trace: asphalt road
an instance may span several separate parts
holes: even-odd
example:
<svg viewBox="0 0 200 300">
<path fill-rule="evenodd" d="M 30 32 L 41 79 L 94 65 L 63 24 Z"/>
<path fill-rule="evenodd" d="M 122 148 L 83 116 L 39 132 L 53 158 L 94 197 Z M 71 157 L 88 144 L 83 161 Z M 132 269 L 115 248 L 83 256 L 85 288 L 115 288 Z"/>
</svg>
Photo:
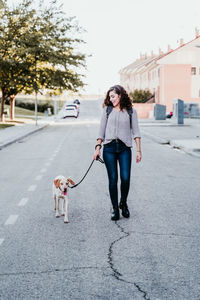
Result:
<svg viewBox="0 0 200 300">
<path fill-rule="evenodd" d="M 200 300 L 200 212 L 199 159 L 172 149 L 165 145 L 160 145 L 144 137 L 142 141 L 143 159 L 139 165 L 133 159 L 131 186 L 129 197 L 130 219 L 121 218 L 118 222 L 111 222 L 110 217 L 110 203 L 108 193 L 106 169 L 99 162 L 95 162 L 84 181 L 76 188 L 69 191 L 70 205 L 69 224 L 64 224 L 63 218 L 56 219 L 53 208 L 52 187 L 53 179 L 58 175 L 70 176 L 76 183 L 80 180 L 92 161 L 98 130 L 98 124 L 101 113 L 100 104 L 96 102 L 86 101 L 81 104 L 79 119 L 70 118 L 58 121 L 47 128 L 31 136 L 0 151 L 0 258 L 0 300 L 56 299 L 91 300 L 101 299 L 132 300 L 148 299 L 155 300 Z"/>
</svg>

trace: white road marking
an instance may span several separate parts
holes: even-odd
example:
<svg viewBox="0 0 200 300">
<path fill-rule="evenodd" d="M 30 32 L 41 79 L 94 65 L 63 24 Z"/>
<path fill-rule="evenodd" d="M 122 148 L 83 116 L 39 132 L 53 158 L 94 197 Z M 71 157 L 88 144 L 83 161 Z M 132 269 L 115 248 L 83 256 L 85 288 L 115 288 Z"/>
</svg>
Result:
<svg viewBox="0 0 200 300">
<path fill-rule="evenodd" d="M 16 221 L 18 217 L 18 215 L 10 215 L 5 223 L 5 225 L 13 225 Z"/>
<path fill-rule="evenodd" d="M 31 185 L 28 189 L 28 191 L 35 191 L 35 190 L 37 186 L 38 185 Z"/>
<path fill-rule="evenodd" d="M 44 168 L 40 170 L 40 173 L 44 173 L 48 170 L 45 168 Z"/>
<path fill-rule="evenodd" d="M 29 199 L 27 198 L 22 198 L 18 204 L 18 206 L 25 206 Z"/>
<path fill-rule="evenodd" d="M 37 176 L 35 176 L 37 177 L 34 179 L 38 181 L 42 179 L 43 175 L 42 174 Z"/>
<path fill-rule="evenodd" d="M 0 240 L 0 245 L 3 243 L 4 239 L 2 237 Z"/>
<path fill-rule="evenodd" d="M 38 174 L 40 175 L 36 176 L 35 180 L 41 180 L 43 176 L 43 174 Z"/>
</svg>

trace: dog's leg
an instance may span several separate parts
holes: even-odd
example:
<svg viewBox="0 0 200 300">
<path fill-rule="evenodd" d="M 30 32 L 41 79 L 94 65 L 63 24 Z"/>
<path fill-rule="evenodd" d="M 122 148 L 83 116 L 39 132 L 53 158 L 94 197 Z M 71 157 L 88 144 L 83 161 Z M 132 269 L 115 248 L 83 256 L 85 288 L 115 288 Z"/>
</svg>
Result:
<svg viewBox="0 0 200 300">
<path fill-rule="evenodd" d="M 65 204 L 66 200 L 64 196 L 62 204 L 62 216 L 65 216 Z"/>
<path fill-rule="evenodd" d="M 56 201 L 55 199 L 56 205 L 56 218 L 59 218 L 60 217 L 59 210 L 59 198 L 60 197 L 56 196 Z"/>
<path fill-rule="evenodd" d="M 56 210 L 56 195 L 53 195 L 54 199 L 54 210 Z"/>
<path fill-rule="evenodd" d="M 68 198 L 66 195 L 65 204 L 65 210 L 64 223 L 69 223 L 68 215 L 69 211 L 69 205 Z"/>
</svg>

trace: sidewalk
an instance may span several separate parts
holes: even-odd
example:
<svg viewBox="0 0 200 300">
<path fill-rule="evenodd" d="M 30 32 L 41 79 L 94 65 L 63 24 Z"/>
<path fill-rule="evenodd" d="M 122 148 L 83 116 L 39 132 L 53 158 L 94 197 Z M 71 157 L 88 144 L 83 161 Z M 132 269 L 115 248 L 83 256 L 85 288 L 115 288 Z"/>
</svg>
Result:
<svg viewBox="0 0 200 300">
<path fill-rule="evenodd" d="M 147 120 L 143 120 L 139 120 L 141 132 L 142 135 L 153 140 L 158 143 L 163 144 L 168 144 L 172 147 L 178 149 L 195 156 L 200 157 L 200 119 L 184 119 L 184 125 L 179 125 L 175 123 L 175 120 L 171 119 L 164 120 L 164 121 Z"/>
<path fill-rule="evenodd" d="M 24 123 L 15 123 L 15 125 L 4 129 L 0 129 L 0 150 L 5 147 L 19 141 L 24 138 L 46 127 L 52 122 L 52 118 L 51 117 L 47 118 L 43 118 L 38 120 L 36 126 L 36 122 L 34 120 L 26 118 L 27 119 L 23 118 L 17 119 L 17 121 L 20 121 Z"/>
</svg>

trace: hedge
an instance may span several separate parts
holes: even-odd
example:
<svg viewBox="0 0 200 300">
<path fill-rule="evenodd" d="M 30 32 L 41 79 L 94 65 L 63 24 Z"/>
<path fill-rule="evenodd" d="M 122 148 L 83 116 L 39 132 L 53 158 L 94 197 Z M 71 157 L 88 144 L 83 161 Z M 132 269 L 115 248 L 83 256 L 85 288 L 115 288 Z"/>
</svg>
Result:
<svg viewBox="0 0 200 300">
<path fill-rule="evenodd" d="M 17 101 L 17 99 L 15 105 L 22 108 L 30 110 L 35 111 L 35 103 L 31 102 L 25 102 Z M 51 108 L 51 112 L 54 113 L 54 106 L 48 103 L 42 103 L 44 104 L 38 103 L 37 108 L 38 106 L 38 112 L 40 112 L 45 113 L 43 112 L 47 111 L 47 108 Z"/>
</svg>

